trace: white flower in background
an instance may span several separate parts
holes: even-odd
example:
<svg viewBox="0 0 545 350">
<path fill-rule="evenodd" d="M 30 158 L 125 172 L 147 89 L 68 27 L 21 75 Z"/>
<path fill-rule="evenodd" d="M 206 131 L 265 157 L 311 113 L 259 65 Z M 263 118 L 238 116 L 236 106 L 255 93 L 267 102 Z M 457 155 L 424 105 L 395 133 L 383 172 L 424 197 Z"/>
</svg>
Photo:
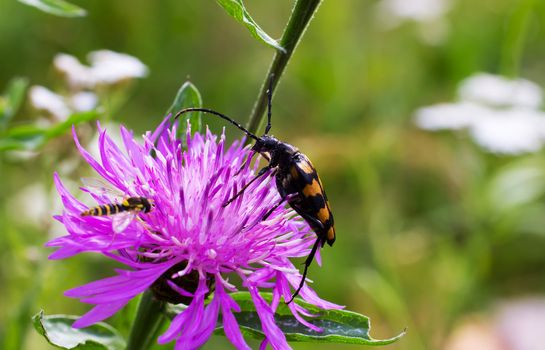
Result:
<svg viewBox="0 0 545 350">
<path fill-rule="evenodd" d="M 442 18 L 446 14 L 450 8 L 450 2 L 447 0 L 382 0 L 378 6 L 380 10 L 389 14 L 393 21 L 395 19 L 399 22 L 406 20 L 412 20 L 418 22 L 427 22 Z"/>
<path fill-rule="evenodd" d="M 121 81 L 129 79 L 145 77 L 148 73 L 147 67 L 138 59 L 132 56 L 107 50 L 100 50 L 92 52 L 88 55 L 88 59 L 91 64 L 91 72 L 97 84 L 114 84 Z"/>
<path fill-rule="evenodd" d="M 514 154 L 529 153 L 539 151 L 545 142 L 545 113 L 535 110 L 520 108 L 511 108 L 513 109 L 495 111 L 488 116 L 484 115 L 478 118 L 476 122 L 471 125 L 470 129 L 470 133 L 475 142 L 490 152 L 502 154 Z"/>
<path fill-rule="evenodd" d="M 545 343 L 545 332 L 542 331 L 545 324 L 545 301 L 542 297 L 534 299 L 524 299 L 511 301 L 501 306 L 496 319 L 497 331 L 503 341 L 505 349 L 514 350 L 542 350 Z"/>
<path fill-rule="evenodd" d="M 84 92 L 79 92 L 69 97 L 69 103 L 73 110 L 79 112 L 83 112 L 93 110 L 98 104 L 98 99 L 96 94 L 91 92 L 83 91 Z"/>
<path fill-rule="evenodd" d="M 67 105 L 63 96 L 57 94 L 46 88 L 42 86 L 32 86 L 29 91 L 30 102 L 35 109 L 46 111 L 56 119 L 59 120 L 65 120 L 71 113 L 70 109 Z"/>
<path fill-rule="evenodd" d="M 520 78 L 516 79 L 509 79 L 505 77 L 484 73 L 480 73 L 464 80 L 459 86 L 458 93 L 461 100 L 470 101 L 496 107 L 503 107 L 516 106 L 537 109 L 542 105 L 543 99 L 543 93 L 541 88 L 536 84 L 530 81 Z"/>
<path fill-rule="evenodd" d="M 91 92 L 80 92 L 67 97 L 61 96 L 42 86 L 32 86 L 29 91 L 30 103 L 35 109 L 45 111 L 58 121 L 65 121 L 69 116 L 75 112 L 83 112 L 92 110 L 97 106 L 98 100 L 95 94 Z"/>
<path fill-rule="evenodd" d="M 80 63 L 80 61 L 75 57 L 71 55 L 61 53 L 56 55 L 53 62 L 54 67 L 65 76 L 69 86 L 73 88 L 90 88 L 94 86 L 94 80 L 91 73 L 90 68 Z"/>
<path fill-rule="evenodd" d="M 447 339 L 442 349 L 446 350 L 543 350 L 545 341 L 545 333 L 542 328 L 545 323 L 545 300 L 541 298 L 527 299 L 517 299 L 509 300 L 496 307 L 490 312 L 467 316 L 456 326 Z"/>
<path fill-rule="evenodd" d="M 90 66 L 83 65 L 78 59 L 73 56 L 66 54 L 58 54 L 54 60 L 54 65 L 56 69 L 65 75 L 71 87 L 76 88 L 86 88 L 91 89 L 98 85 L 108 85 L 115 84 L 119 82 L 132 79 L 145 77 L 148 73 L 148 68 L 138 59 L 132 56 L 108 50 L 99 50 L 88 53 L 88 59 Z"/>
<path fill-rule="evenodd" d="M 407 21 L 414 22 L 418 25 L 418 31 L 419 35 L 423 41 L 429 44 L 438 44 L 445 38 L 448 33 L 448 24 L 444 18 L 452 6 L 451 0 L 381 0 L 377 5 L 376 10 L 377 14 L 376 18 L 381 26 L 387 29 L 392 29 Z"/>
<path fill-rule="evenodd" d="M 457 130 L 469 127 L 472 123 L 475 115 L 482 115 L 488 112 L 488 109 L 475 103 L 461 101 L 460 103 L 443 103 L 421 108 L 417 112 L 417 123 L 419 127 L 428 130 L 440 130 L 444 129 Z"/>
<path fill-rule="evenodd" d="M 46 112 L 59 122 L 65 120 L 73 113 L 94 110 L 99 104 L 98 96 L 92 91 L 98 86 L 115 84 L 119 82 L 147 76 L 148 68 L 139 60 L 132 56 L 107 50 L 99 50 L 89 53 L 88 58 L 90 66 L 83 65 L 75 56 L 61 53 L 55 56 L 53 64 L 56 69 L 63 74 L 69 87 L 69 91 L 65 95 L 60 95 L 42 86 L 35 86 L 30 89 L 30 102 L 35 108 Z"/>
<path fill-rule="evenodd" d="M 538 109 L 542 104 L 543 100 L 542 89 L 537 85 L 527 80 L 521 79 L 510 80 L 501 76 L 479 73 L 461 82 L 458 90 L 459 102 L 453 103 L 444 103 L 421 108 L 416 111 L 416 123 L 420 128 L 428 130 L 452 130 L 467 129 L 475 142 L 488 151 L 499 154 L 519 154 L 538 151 L 545 143 L 545 113 Z"/>
</svg>

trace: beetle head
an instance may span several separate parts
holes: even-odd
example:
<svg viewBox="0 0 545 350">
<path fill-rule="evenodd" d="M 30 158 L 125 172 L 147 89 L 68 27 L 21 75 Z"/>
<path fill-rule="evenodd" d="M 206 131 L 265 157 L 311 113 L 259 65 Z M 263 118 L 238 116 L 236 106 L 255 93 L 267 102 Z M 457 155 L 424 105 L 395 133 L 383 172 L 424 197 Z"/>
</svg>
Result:
<svg viewBox="0 0 545 350">
<path fill-rule="evenodd" d="M 263 152 L 271 153 L 278 148 L 280 141 L 273 136 L 269 135 L 264 135 L 257 139 L 255 144 L 253 145 L 252 150 L 259 153 L 265 153 Z"/>
</svg>

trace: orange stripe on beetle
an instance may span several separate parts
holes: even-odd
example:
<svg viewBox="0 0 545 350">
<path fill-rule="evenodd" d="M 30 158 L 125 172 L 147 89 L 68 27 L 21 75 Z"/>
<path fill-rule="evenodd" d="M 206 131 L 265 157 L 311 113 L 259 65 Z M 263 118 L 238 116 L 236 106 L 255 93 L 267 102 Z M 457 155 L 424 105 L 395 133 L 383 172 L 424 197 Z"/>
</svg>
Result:
<svg viewBox="0 0 545 350">
<path fill-rule="evenodd" d="M 312 165 L 308 160 L 303 160 L 299 162 L 298 161 L 297 166 L 307 174 L 312 174 L 316 172 L 316 171 Z"/>
<path fill-rule="evenodd" d="M 327 232 L 327 239 L 328 241 L 332 241 L 335 240 L 335 231 L 333 226 L 331 226 Z"/>
<path fill-rule="evenodd" d="M 297 170 L 297 167 L 293 166 L 292 166 L 290 170 L 290 173 L 293 178 L 293 179 L 297 179 L 299 178 L 299 174 Z"/>
<path fill-rule="evenodd" d="M 304 196 L 309 197 L 313 196 L 320 195 L 322 194 L 322 190 L 318 182 L 314 179 L 313 180 L 311 184 L 308 184 L 304 187 L 302 193 L 303 191 Z"/>
<path fill-rule="evenodd" d="M 318 211 L 317 215 L 318 219 L 323 223 L 324 223 L 328 220 L 330 216 L 329 211 L 327 208 L 322 208 Z"/>
</svg>

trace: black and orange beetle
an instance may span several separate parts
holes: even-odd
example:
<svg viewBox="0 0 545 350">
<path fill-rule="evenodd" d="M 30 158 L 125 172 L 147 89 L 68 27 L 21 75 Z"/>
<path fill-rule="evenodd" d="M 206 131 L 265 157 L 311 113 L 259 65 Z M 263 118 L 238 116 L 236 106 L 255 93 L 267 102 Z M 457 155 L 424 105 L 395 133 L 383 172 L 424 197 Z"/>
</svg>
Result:
<svg viewBox="0 0 545 350">
<path fill-rule="evenodd" d="M 212 114 L 230 122 L 255 141 L 251 151 L 259 153 L 269 162 L 264 168 L 236 194 L 223 205 L 226 206 L 243 193 L 245 189 L 257 179 L 272 169 L 275 177 L 277 188 L 282 199 L 264 215 L 263 221 L 278 207 L 286 201 L 309 225 L 317 235 L 317 239 L 305 261 L 305 266 L 301 282 L 292 297 L 287 303 L 291 303 L 303 287 L 309 267 L 313 260 L 319 246 L 323 247 L 327 243 L 332 246 L 336 238 L 333 217 L 326 194 L 316 170 L 306 155 L 302 154 L 297 148 L 287 143 L 283 142 L 268 134 L 271 127 L 271 87 L 268 91 L 268 122 L 264 135 L 259 137 L 250 132 L 234 120 L 223 114 L 207 108 L 186 108 L 177 113 L 174 120 L 183 114 L 191 112 L 202 112 Z"/>
</svg>

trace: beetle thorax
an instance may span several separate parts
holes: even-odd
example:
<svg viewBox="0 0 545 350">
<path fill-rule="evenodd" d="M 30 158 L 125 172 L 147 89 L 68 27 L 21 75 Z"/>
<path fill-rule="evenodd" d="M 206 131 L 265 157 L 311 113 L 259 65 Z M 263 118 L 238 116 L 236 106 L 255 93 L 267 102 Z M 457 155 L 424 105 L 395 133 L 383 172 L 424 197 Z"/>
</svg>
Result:
<svg viewBox="0 0 545 350">
<path fill-rule="evenodd" d="M 274 166 L 278 165 L 280 163 L 288 162 L 292 155 L 296 154 L 299 150 L 297 148 L 291 145 L 278 140 L 274 136 L 264 135 L 254 144 L 252 148 L 253 150 L 262 154 L 266 154 L 271 161 L 271 165 Z"/>
</svg>

